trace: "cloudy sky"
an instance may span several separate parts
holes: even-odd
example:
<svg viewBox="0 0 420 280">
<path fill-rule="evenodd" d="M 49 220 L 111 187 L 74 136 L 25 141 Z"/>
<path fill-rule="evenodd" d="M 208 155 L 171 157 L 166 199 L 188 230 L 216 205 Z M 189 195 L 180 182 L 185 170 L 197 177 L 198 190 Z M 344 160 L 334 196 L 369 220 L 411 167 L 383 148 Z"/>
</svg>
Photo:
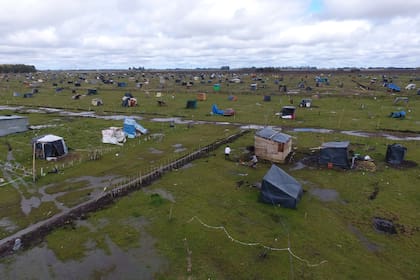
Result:
<svg viewBox="0 0 420 280">
<path fill-rule="evenodd" d="M 15 0 L 2 2 L 0 6 L 0 63 L 23 64 L 35 65 L 38 70 L 55 69 L 126 69 L 130 67 L 161 68 L 175 68 L 220 67 L 228 64 L 231 68 L 246 67 L 282 66 L 351 67 L 388 66 L 405 67 L 420 67 L 420 0 L 250 0 L 53 0 Z"/>
</svg>

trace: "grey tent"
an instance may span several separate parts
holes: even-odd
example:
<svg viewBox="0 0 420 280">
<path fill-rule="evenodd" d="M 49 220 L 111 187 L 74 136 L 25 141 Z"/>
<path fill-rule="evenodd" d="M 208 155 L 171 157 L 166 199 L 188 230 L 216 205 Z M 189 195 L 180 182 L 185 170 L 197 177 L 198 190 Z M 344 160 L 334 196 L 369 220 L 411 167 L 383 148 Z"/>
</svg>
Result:
<svg viewBox="0 0 420 280">
<path fill-rule="evenodd" d="M 349 141 L 343 141 L 341 142 L 331 142 L 323 143 L 321 147 L 319 160 L 319 164 L 324 165 L 331 165 L 336 166 L 344 168 L 350 168 L 349 161 L 349 155 L 348 151 Z"/>
<path fill-rule="evenodd" d="M 387 147 L 386 158 L 386 162 L 394 165 L 398 165 L 402 163 L 404 159 L 407 149 L 407 148 L 402 146 L 402 145 L 393 143 L 395 144 L 389 145 Z"/>
<path fill-rule="evenodd" d="M 296 208 L 297 204 L 300 200 L 303 193 L 302 185 L 299 182 L 276 165 L 272 165 L 270 169 L 263 178 L 262 183 L 260 196 L 260 200 L 265 203 L 282 206 L 288 208 Z"/>
</svg>

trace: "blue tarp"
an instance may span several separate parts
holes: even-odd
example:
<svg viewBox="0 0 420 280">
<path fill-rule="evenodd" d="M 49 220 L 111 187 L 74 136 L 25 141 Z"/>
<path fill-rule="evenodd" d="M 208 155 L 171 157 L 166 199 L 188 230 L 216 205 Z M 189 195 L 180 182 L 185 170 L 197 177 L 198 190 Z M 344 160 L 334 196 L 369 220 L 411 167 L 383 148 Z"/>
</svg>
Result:
<svg viewBox="0 0 420 280">
<path fill-rule="evenodd" d="M 137 130 L 138 131 L 142 134 L 147 134 L 148 132 L 148 130 L 146 129 L 135 121 L 135 120 L 130 118 L 126 118 L 124 121 L 123 130 L 125 134 L 126 134 L 128 138 L 135 138 L 137 134 Z"/>
<path fill-rule="evenodd" d="M 400 87 L 392 83 L 389 83 L 387 87 L 388 87 L 388 89 L 393 91 L 396 92 L 400 92 L 401 88 L 400 90 Z"/>
<path fill-rule="evenodd" d="M 406 112 L 404 111 L 398 111 L 396 112 L 392 112 L 390 115 L 390 117 L 395 118 L 405 118 L 406 114 Z"/>
<path fill-rule="evenodd" d="M 216 104 L 213 104 L 212 107 L 212 112 L 215 114 L 219 115 L 223 115 L 224 113 L 224 111 L 220 109 L 219 110 Z"/>
</svg>

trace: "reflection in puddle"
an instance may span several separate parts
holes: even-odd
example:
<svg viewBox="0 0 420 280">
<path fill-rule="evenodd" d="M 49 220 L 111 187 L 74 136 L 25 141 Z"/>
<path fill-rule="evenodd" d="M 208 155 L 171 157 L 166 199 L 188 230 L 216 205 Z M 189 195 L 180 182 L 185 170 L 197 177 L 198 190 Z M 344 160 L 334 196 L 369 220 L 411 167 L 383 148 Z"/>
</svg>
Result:
<svg viewBox="0 0 420 280">
<path fill-rule="evenodd" d="M 333 189 L 324 189 L 316 188 L 312 188 L 308 190 L 310 194 L 316 197 L 321 201 L 325 202 L 334 201 L 338 201 L 339 197 L 339 195 L 337 191 Z"/>
<path fill-rule="evenodd" d="M 127 250 L 123 250 L 116 245 L 108 236 L 104 237 L 110 252 L 97 248 L 94 241 L 90 241 L 85 244 L 86 251 L 85 256 L 80 260 L 61 261 L 56 256 L 54 252 L 47 247 L 45 243 L 15 255 L 4 258 L 0 265 L 0 279 L 154 279 L 154 275 L 160 271 L 164 270 L 167 265 L 166 260 L 157 255 L 154 247 L 155 241 L 141 226 L 140 245 L 138 248 L 131 248 Z M 94 234 L 104 234 L 97 230 Z M 88 227 L 92 229 L 92 224 Z"/>
</svg>

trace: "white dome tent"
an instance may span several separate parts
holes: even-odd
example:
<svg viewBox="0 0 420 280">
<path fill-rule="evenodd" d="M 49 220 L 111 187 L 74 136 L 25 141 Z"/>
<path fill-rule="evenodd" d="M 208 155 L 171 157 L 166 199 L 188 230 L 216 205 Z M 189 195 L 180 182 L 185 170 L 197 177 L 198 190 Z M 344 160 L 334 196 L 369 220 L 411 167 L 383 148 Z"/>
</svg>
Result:
<svg viewBox="0 0 420 280">
<path fill-rule="evenodd" d="M 68 153 L 68 149 L 64 140 L 62 137 L 50 134 L 35 138 L 31 141 L 33 146 L 36 158 L 50 160 L 55 160 L 66 155 Z"/>
</svg>

